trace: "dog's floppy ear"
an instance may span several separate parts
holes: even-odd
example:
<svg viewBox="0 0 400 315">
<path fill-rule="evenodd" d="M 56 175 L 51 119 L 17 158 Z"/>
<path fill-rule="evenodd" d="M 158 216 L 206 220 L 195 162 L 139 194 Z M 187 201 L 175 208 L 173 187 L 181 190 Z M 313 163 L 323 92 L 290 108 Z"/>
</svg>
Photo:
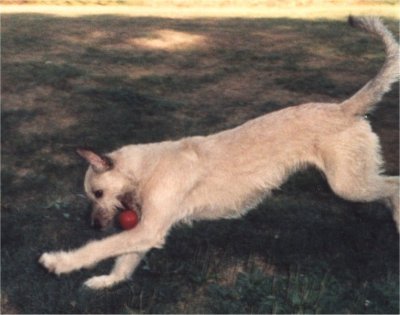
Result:
<svg viewBox="0 0 400 315">
<path fill-rule="evenodd" d="M 111 159 L 109 157 L 101 155 L 98 154 L 89 149 L 79 148 L 76 151 L 79 155 L 85 159 L 93 168 L 96 172 L 104 172 L 109 170 L 113 167 L 113 163 Z"/>
</svg>

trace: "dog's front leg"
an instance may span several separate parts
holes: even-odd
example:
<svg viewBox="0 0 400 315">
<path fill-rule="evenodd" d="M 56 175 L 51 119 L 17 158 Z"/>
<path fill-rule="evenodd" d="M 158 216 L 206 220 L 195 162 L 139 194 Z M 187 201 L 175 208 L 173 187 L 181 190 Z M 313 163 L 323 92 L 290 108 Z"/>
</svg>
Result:
<svg viewBox="0 0 400 315">
<path fill-rule="evenodd" d="M 96 276 L 89 279 L 83 284 L 90 289 L 101 289 L 105 288 L 110 287 L 118 283 L 128 279 L 132 274 L 140 262 L 145 253 L 133 253 L 131 254 L 126 254 L 118 257 L 112 270 L 109 275 Z"/>
<path fill-rule="evenodd" d="M 140 224 L 137 228 L 114 235 L 98 241 L 93 241 L 78 249 L 70 251 L 63 251 L 46 253 L 42 255 L 39 261 L 44 267 L 58 275 L 71 272 L 78 269 L 90 267 L 105 259 L 132 253 L 140 253 L 148 251 L 151 247 L 162 247 L 164 239 L 169 228 L 160 229 L 148 228 L 146 224 Z"/>
</svg>

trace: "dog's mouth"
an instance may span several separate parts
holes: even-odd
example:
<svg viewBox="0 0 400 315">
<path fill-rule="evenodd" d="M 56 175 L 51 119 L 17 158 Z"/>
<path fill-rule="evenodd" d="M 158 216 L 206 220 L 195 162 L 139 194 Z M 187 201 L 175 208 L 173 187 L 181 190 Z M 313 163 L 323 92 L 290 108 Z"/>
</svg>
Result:
<svg viewBox="0 0 400 315">
<path fill-rule="evenodd" d="M 117 209 L 121 211 L 127 210 L 134 211 L 139 215 L 141 214 L 141 206 L 137 198 L 135 193 L 130 192 L 122 195 L 118 196 L 118 199 L 121 205 L 122 206 Z"/>
<path fill-rule="evenodd" d="M 133 204 L 129 204 L 124 202 L 121 202 L 121 206 L 119 207 L 117 207 L 117 212 L 128 211 L 130 210 L 135 211 L 135 206 Z"/>
<path fill-rule="evenodd" d="M 111 227 L 118 227 L 118 218 L 119 214 L 123 211 L 134 211 L 140 220 L 141 214 L 141 206 L 137 199 L 133 193 L 126 193 L 117 197 L 119 205 L 115 207 L 112 211 L 108 211 L 105 209 L 99 208 L 95 208 L 92 213 L 91 218 L 91 226 L 96 229 L 104 231 Z"/>
<path fill-rule="evenodd" d="M 102 209 L 95 208 L 92 212 L 91 215 L 91 221 L 90 219 L 91 226 L 97 230 L 105 230 L 112 226 L 113 219 L 113 215 L 110 214 Z"/>
</svg>

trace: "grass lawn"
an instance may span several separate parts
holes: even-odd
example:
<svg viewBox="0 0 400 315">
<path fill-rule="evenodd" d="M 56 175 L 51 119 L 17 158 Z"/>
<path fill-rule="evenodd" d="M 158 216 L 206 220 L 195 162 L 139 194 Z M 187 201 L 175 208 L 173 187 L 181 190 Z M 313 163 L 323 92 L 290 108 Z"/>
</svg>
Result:
<svg viewBox="0 0 400 315">
<path fill-rule="evenodd" d="M 341 101 L 353 93 L 375 74 L 384 60 L 383 46 L 377 41 L 347 26 L 344 20 L 269 18 L 199 18 L 188 19 L 110 15 L 69 17 L 23 13 L 2 15 L 2 138 L 1 297 L 2 313 L 356 313 L 399 313 L 399 239 L 389 210 L 379 203 L 351 203 L 334 196 L 318 171 L 311 169 L 295 175 L 270 198 L 242 219 L 195 223 L 193 227 L 178 226 L 171 231 L 165 249 L 150 251 L 129 282 L 98 292 L 83 289 L 80 284 L 91 275 L 107 273 L 112 262 L 107 260 L 94 268 L 58 278 L 38 266 L 37 259 L 43 251 L 72 248 L 117 231 L 101 232 L 92 230 L 88 224 L 88 204 L 83 195 L 82 181 L 86 165 L 73 152 L 77 146 L 89 146 L 105 153 L 127 143 L 142 143 L 179 138 L 186 135 L 207 134 L 237 125 L 249 119 L 274 110 L 308 101 Z M 397 84 L 384 98 L 370 118 L 374 129 L 381 138 L 387 173 L 399 174 L 399 92 Z M 386 23 L 398 35 L 397 21 L 386 18 Z"/>
</svg>

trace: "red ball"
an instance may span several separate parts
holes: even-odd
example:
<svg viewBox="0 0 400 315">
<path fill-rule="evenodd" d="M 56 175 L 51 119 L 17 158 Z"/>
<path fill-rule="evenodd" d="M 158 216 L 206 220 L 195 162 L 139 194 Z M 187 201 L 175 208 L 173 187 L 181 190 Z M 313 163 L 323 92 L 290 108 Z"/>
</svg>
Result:
<svg viewBox="0 0 400 315">
<path fill-rule="evenodd" d="M 127 230 L 134 228 L 137 224 L 139 220 L 139 219 L 135 211 L 131 210 L 125 210 L 121 212 L 118 217 L 119 225 L 120 225 L 122 229 Z"/>
</svg>

